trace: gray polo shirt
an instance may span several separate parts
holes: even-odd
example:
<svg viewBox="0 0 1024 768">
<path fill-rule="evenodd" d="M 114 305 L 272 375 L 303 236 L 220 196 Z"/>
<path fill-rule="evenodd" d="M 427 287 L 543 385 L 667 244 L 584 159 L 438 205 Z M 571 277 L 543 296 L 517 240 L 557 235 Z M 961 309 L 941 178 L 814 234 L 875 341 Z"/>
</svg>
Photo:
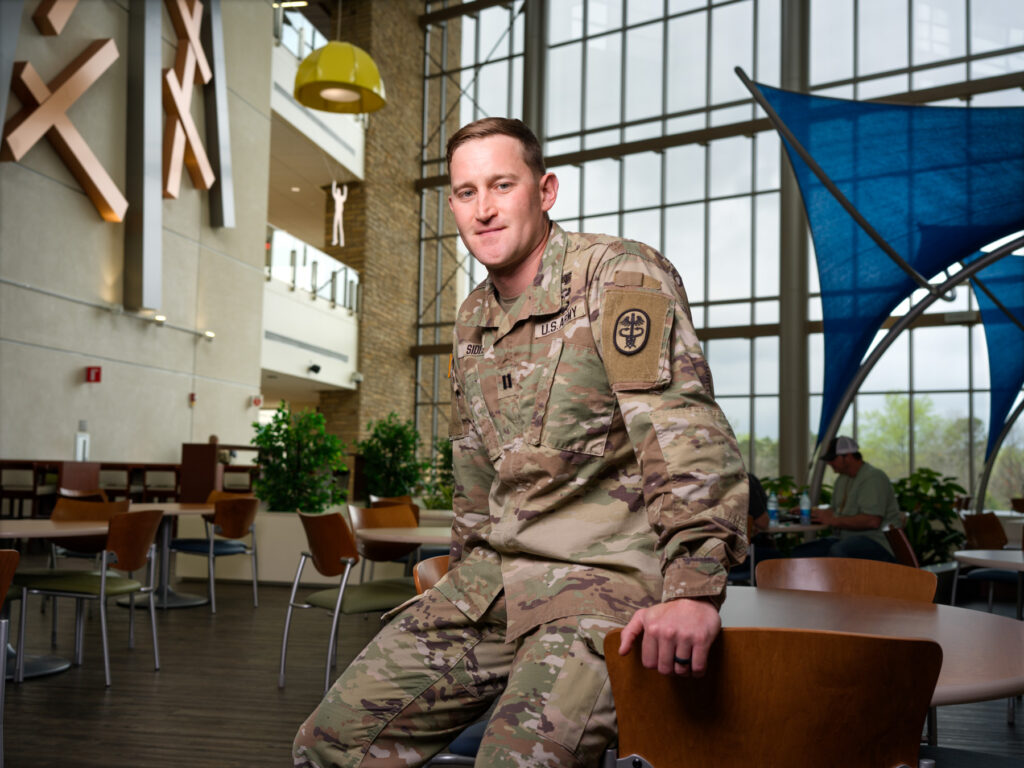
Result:
<svg viewBox="0 0 1024 768">
<path fill-rule="evenodd" d="M 901 517 L 893 488 L 886 474 L 881 470 L 865 462 L 854 477 L 840 475 L 836 480 L 833 491 L 832 507 L 836 516 L 851 516 L 861 514 L 880 516 L 883 520 L 879 529 L 865 530 L 841 529 L 837 530 L 838 536 L 843 539 L 852 536 L 866 536 L 884 546 L 887 551 L 893 552 L 883 531 L 888 525 L 900 526 Z"/>
</svg>

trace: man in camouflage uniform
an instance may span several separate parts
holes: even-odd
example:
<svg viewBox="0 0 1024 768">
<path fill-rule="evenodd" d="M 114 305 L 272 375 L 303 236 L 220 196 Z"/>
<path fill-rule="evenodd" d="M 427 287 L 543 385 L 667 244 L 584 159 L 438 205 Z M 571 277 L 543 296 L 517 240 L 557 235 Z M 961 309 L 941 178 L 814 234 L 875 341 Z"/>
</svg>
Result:
<svg viewBox="0 0 1024 768">
<path fill-rule="evenodd" d="M 624 624 L 621 653 L 638 641 L 644 665 L 666 674 L 703 674 L 710 645 L 716 635 L 728 568 L 746 554 L 747 479 L 735 437 L 713 398 L 711 374 L 699 348 L 681 281 L 669 262 L 644 244 L 610 237 L 566 233 L 546 216 L 557 196 L 557 178 L 544 170 L 539 143 L 520 121 L 490 118 L 466 126 L 449 141 L 450 203 L 461 237 L 489 274 L 461 306 L 455 327 L 451 432 L 456 483 L 450 572 L 435 587 L 398 614 L 347 669 L 295 737 L 296 766 L 419 766 L 496 702 L 476 763 L 485 766 L 595 766 L 615 731 L 615 716 L 603 658 L 603 635 Z"/>
</svg>

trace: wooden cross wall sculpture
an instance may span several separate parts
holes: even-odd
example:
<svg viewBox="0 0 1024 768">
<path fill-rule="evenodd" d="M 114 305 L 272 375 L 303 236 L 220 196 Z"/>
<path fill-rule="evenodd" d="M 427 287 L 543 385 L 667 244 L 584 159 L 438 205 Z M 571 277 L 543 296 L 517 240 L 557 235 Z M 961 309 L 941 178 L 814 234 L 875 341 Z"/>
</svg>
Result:
<svg viewBox="0 0 1024 768">
<path fill-rule="evenodd" d="M 121 222 L 129 204 L 67 115 L 67 111 L 99 78 L 119 56 L 114 39 L 101 39 L 93 42 L 54 79 L 48 84 L 43 81 L 30 62 L 15 62 L 11 87 L 24 108 L 6 123 L 0 155 L 1 161 L 18 161 L 45 135 L 105 220 L 113 222 Z M 62 31 L 78 0 L 42 0 L 32 18 L 43 35 L 57 35 Z"/>
<path fill-rule="evenodd" d="M 187 168 L 195 188 L 209 191 L 215 180 L 215 175 L 190 112 L 194 85 L 209 83 L 213 75 L 200 39 L 203 5 L 197 0 L 164 0 L 178 39 L 175 67 L 163 71 L 163 102 L 166 115 L 163 151 L 163 197 L 176 199 L 179 194 L 183 162 Z"/>
</svg>

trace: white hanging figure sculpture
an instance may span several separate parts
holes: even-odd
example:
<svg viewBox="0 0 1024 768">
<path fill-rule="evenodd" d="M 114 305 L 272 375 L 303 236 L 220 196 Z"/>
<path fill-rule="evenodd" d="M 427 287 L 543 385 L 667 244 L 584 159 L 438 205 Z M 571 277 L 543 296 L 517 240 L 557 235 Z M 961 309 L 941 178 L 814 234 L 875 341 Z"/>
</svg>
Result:
<svg viewBox="0 0 1024 768">
<path fill-rule="evenodd" d="M 340 190 L 336 182 L 332 181 L 332 194 L 334 201 L 334 213 L 332 231 L 332 245 L 344 247 L 343 214 L 344 203 L 347 199 L 347 183 Z"/>
</svg>

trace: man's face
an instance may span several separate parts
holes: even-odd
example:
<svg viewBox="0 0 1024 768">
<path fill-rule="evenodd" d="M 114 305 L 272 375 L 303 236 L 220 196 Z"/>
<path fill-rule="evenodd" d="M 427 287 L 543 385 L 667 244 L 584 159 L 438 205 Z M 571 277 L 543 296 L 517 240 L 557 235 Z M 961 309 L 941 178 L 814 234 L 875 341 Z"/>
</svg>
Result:
<svg viewBox="0 0 1024 768">
<path fill-rule="evenodd" d="M 846 454 L 838 455 L 832 460 L 827 462 L 831 469 L 838 474 L 849 474 L 850 455 Z"/>
<path fill-rule="evenodd" d="M 451 159 L 450 170 L 452 189 L 449 201 L 460 235 L 472 255 L 492 273 L 511 274 L 544 243 L 549 228 L 545 214 L 554 204 L 557 193 L 557 180 L 550 172 L 539 178 L 526 166 L 520 142 L 511 136 L 497 135 L 468 141 L 457 148 Z"/>
</svg>

